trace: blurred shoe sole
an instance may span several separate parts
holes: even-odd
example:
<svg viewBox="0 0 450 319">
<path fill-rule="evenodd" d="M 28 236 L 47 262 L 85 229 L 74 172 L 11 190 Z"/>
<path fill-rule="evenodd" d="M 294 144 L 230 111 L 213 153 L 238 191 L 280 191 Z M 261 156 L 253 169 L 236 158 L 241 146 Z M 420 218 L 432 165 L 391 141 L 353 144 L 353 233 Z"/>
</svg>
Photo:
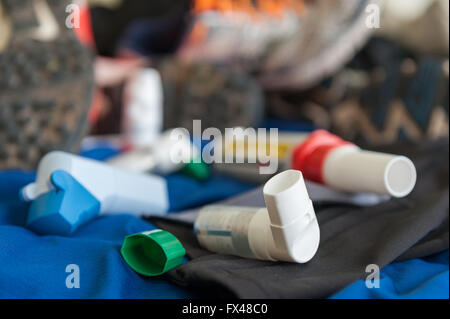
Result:
<svg viewBox="0 0 450 319">
<path fill-rule="evenodd" d="M 81 139 L 87 131 L 88 125 L 87 117 L 94 85 L 91 53 L 81 45 L 72 29 L 66 27 L 66 20 L 69 15 L 65 10 L 72 1 L 64 0 L 0 0 L 0 151 L 0 169 L 14 168 L 33 169 L 44 154 L 52 150 L 77 151 Z"/>
<path fill-rule="evenodd" d="M 266 89 L 308 89 L 315 85 L 323 79 L 333 74 L 349 61 L 366 42 L 369 37 L 375 30 L 366 25 L 368 15 L 367 8 L 371 5 L 377 5 L 381 12 L 383 0 L 348 0 L 344 1 L 326 0 L 316 0 L 308 8 L 308 13 L 301 21 L 300 31 L 272 51 L 264 62 L 262 70 L 261 83 Z"/>
</svg>

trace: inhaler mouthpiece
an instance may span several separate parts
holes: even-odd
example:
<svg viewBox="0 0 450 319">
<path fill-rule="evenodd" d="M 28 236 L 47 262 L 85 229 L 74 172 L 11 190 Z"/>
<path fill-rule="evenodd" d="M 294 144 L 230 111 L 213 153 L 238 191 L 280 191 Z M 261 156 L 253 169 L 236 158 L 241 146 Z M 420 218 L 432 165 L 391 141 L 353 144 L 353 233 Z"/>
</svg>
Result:
<svg viewBox="0 0 450 319">
<path fill-rule="evenodd" d="M 357 146 L 323 130 L 317 130 L 311 134 L 307 140 L 294 149 L 292 159 L 292 168 L 302 171 L 306 179 L 311 180 L 341 190 L 351 192 L 370 192 L 389 195 L 400 198 L 408 195 L 414 188 L 417 176 L 415 167 L 412 161 L 404 156 L 362 150 Z"/>
<path fill-rule="evenodd" d="M 311 200 L 308 195 L 301 171 L 287 170 L 271 178 L 265 185 L 263 191 L 267 208 L 240 207 L 228 206 L 207 206 L 201 210 L 195 224 L 195 231 L 200 244 L 207 249 L 219 253 L 237 255 L 242 257 L 276 261 L 284 261 L 302 263 L 309 261 L 316 254 L 320 240 L 320 231 Z"/>
</svg>

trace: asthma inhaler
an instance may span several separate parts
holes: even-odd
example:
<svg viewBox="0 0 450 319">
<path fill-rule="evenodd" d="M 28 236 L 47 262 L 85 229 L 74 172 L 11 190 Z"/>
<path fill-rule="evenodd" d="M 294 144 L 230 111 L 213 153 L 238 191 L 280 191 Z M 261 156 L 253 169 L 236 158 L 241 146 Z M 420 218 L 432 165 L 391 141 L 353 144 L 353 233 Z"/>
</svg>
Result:
<svg viewBox="0 0 450 319">
<path fill-rule="evenodd" d="M 308 262 L 315 254 L 318 248 L 320 240 L 320 231 L 312 203 L 307 192 L 302 173 L 296 170 L 287 170 L 271 178 L 265 185 L 263 191 L 267 208 L 239 207 L 229 206 L 205 206 L 200 212 L 194 227 L 199 242 L 204 248 L 218 253 L 235 255 L 247 258 L 275 261 L 283 261 L 301 263 Z"/>
<path fill-rule="evenodd" d="M 184 142 L 190 140 L 187 138 L 181 141 L 175 140 L 170 137 L 173 130 L 170 130 L 165 132 L 153 143 L 143 148 L 137 148 L 110 158 L 107 163 L 113 166 L 138 173 L 156 172 L 162 174 L 168 174 L 177 171 L 185 164 L 182 163 L 188 163 L 191 159 L 192 146 L 190 142 Z M 175 163 L 171 160 L 170 154 L 171 150 L 176 145 L 181 145 L 183 152 L 179 152 L 183 155 L 182 161 Z"/>
<path fill-rule="evenodd" d="M 106 162 L 113 166 L 137 173 L 145 173 L 152 172 L 160 174 L 169 174 L 179 170 L 198 180 L 204 180 L 209 177 L 209 168 L 201 160 L 201 151 L 189 141 L 189 136 L 182 130 L 172 129 L 165 132 L 152 144 L 146 147 L 134 149 L 111 158 Z M 171 158 L 171 152 L 175 147 L 179 151 L 180 159 L 176 164 Z M 183 134 L 185 138 L 180 140 L 172 138 L 172 133 Z"/>
<path fill-rule="evenodd" d="M 27 227 L 38 233 L 47 234 L 69 235 L 80 226 L 101 213 L 129 213 L 137 215 L 148 213 L 161 215 L 168 211 L 168 195 L 166 182 L 162 177 L 145 174 L 137 174 L 128 172 L 103 163 L 60 151 L 55 151 L 47 154 L 41 159 L 38 168 L 36 181 L 21 189 L 20 196 L 25 201 L 31 201 L 27 222 Z"/>
<path fill-rule="evenodd" d="M 416 182 L 416 169 L 411 160 L 404 156 L 362 150 L 354 144 L 345 141 L 335 135 L 323 130 L 317 130 L 311 134 L 307 140 L 295 148 L 292 155 L 292 168 L 301 171 L 306 179 L 313 181 L 341 190 L 351 192 L 371 192 L 381 194 L 387 194 L 398 198 L 406 196 L 413 190 Z"/>
</svg>

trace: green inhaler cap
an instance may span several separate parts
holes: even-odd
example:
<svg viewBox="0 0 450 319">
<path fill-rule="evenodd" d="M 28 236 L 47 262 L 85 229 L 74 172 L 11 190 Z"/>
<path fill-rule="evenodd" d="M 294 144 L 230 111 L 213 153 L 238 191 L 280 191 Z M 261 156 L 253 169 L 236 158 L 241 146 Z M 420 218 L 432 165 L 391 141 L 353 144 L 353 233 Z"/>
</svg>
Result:
<svg viewBox="0 0 450 319">
<path fill-rule="evenodd" d="M 135 271 L 140 274 L 148 276 L 155 276 L 160 275 L 182 264 L 182 260 L 186 252 L 180 241 L 173 235 L 167 231 L 159 230 L 151 230 L 153 231 L 144 232 L 130 235 L 125 238 L 121 250 L 121 254 L 128 265 Z"/>
<path fill-rule="evenodd" d="M 198 160 L 192 159 L 190 162 L 184 165 L 180 172 L 188 176 L 200 181 L 206 180 L 210 175 L 210 171 L 209 166 L 200 160 Z"/>
</svg>

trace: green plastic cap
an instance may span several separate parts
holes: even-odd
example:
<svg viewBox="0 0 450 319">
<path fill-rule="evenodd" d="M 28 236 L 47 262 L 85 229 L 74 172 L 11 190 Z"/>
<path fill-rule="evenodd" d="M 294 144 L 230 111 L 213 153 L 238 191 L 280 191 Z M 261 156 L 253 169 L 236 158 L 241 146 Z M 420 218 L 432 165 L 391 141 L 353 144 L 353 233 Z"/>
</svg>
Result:
<svg viewBox="0 0 450 319">
<path fill-rule="evenodd" d="M 188 176 L 200 181 L 206 180 L 210 175 L 210 171 L 209 166 L 200 160 L 198 158 L 197 160 L 193 159 L 190 162 L 184 165 L 180 172 Z"/>
<path fill-rule="evenodd" d="M 186 252 L 179 240 L 169 232 L 161 230 L 154 230 L 141 233 L 133 234 L 126 237 L 121 248 L 121 254 L 128 265 L 135 271 L 140 274 L 148 276 L 155 276 L 160 275 L 182 264 L 182 260 Z"/>
</svg>

